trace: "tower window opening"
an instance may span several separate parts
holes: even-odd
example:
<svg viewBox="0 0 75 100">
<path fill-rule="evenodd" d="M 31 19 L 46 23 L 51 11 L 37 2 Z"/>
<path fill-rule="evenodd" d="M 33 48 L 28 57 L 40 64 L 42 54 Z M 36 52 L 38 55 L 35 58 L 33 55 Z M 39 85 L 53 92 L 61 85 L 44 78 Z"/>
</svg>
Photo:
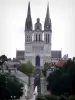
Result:
<svg viewBox="0 0 75 100">
<path fill-rule="evenodd" d="M 36 42 L 37 40 L 37 34 L 36 36 Z"/>
<path fill-rule="evenodd" d="M 48 35 L 48 44 L 49 42 L 49 33 Z"/>
<path fill-rule="evenodd" d="M 47 42 L 47 33 L 46 35 L 46 44 Z"/>
<path fill-rule="evenodd" d="M 28 34 L 27 37 L 28 39 Z"/>
<path fill-rule="evenodd" d="M 29 37 L 30 39 L 30 36 Z"/>
<path fill-rule="evenodd" d="M 39 42 L 40 40 L 40 34 L 39 36 Z"/>
</svg>

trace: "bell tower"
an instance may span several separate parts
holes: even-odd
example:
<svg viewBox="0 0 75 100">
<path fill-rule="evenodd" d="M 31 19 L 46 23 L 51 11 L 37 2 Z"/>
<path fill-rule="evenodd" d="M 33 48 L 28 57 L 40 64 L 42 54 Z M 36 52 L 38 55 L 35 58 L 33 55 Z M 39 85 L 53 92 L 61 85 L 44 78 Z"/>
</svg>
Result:
<svg viewBox="0 0 75 100">
<path fill-rule="evenodd" d="M 45 45 L 44 49 L 45 47 L 45 52 L 50 52 L 51 55 L 51 39 L 52 29 L 51 24 L 51 20 L 49 12 L 49 4 L 48 2 L 47 9 L 46 16 L 44 24 L 44 39 Z"/>
<path fill-rule="evenodd" d="M 27 16 L 25 24 L 25 31 L 32 31 L 33 27 L 32 24 L 31 11 L 30 6 L 30 2 L 29 0 L 28 7 Z"/>
<path fill-rule="evenodd" d="M 30 52 L 31 48 L 30 50 L 31 46 L 30 44 L 32 43 L 32 32 L 33 28 L 31 15 L 30 3 L 29 1 L 28 6 L 27 17 L 25 23 L 25 52 Z"/>
</svg>

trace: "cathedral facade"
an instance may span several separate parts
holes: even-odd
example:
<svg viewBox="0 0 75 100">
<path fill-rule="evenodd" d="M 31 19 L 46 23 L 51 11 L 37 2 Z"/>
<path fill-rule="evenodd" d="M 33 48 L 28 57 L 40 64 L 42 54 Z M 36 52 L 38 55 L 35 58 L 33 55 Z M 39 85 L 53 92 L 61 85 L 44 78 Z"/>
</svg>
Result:
<svg viewBox="0 0 75 100">
<path fill-rule="evenodd" d="M 60 49 L 59 51 L 55 50 L 53 51 L 51 50 L 51 46 L 52 42 L 51 44 L 52 34 L 52 26 L 51 19 L 49 13 L 49 4 L 47 5 L 47 9 L 45 17 L 44 26 L 44 30 L 42 29 L 42 25 L 40 21 L 40 18 L 37 18 L 36 22 L 34 26 L 34 30 L 33 27 L 33 26 L 31 14 L 30 1 L 28 4 L 28 8 L 27 15 L 25 23 L 25 32 L 24 30 L 25 34 L 25 51 L 21 50 L 23 51 L 17 50 L 16 53 L 16 58 L 22 60 L 24 60 L 26 64 L 27 61 L 30 61 L 33 65 L 34 66 L 38 66 L 36 67 L 42 66 L 40 67 L 44 66 L 45 62 L 49 62 L 47 63 L 58 61 L 56 60 L 61 59 L 61 53 Z"/>
</svg>

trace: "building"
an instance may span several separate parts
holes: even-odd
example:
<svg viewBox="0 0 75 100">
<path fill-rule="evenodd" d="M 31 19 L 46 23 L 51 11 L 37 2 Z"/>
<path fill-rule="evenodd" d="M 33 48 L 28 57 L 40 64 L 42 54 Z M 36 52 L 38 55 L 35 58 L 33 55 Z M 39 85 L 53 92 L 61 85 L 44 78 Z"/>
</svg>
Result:
<svg viewBox="0 0 75 100">
<path fill-rule="evenodd" d="M 40 17 L 39 19 L 38 17 L 34 26 L 34 28 L 33 30 L 33 26 L 31 14 L 30 2 L 29 1 L 28 6 L 27 17 L 25 23 L 25 51 L 21 50 L 20 52 L 20 50 L 16 50 L 16 58 L 20 60 L 23 60 L 25 62 L 29 61 L 32 62 L 33 65 L 39 67 L 40 65 L 40 67 L 44 66 L 45 61 L 46 62 L 50 62 L 48 63 L 53 62 L 57 62 L 60 58 L 61 60 L 62 53 L 61 55 L 61 50 L 57 51 L 57 50 L 52 51 L 51 48 L 51 44 L 52 44 L 51 40 L 52 36 L 52 26 L 51 19 L 49 13 L 49 3 L 47 6 L 47 10 L 45 19 L 44 24 L 44 30 L 42 30 L 42 25 L 40 21 Z"/>
<path fill-rule="evenodd" d="M 27 15 L 25 23 L 25 48 L 24 52 L 23 50 L 16 50 L 16 59 L 18 59 L 22 62 L 26 63 L 26 62 L 30 61 L 36 69 L 42 68 L 44 66 L 45 62 L 51 63 L 55 63 L 62 58 L 62 54 L 61 50 L 53 50 L 53 51 L 51 50 L 52 40 L 51 41 L 52 37 L 52 26 L 51 19 L 49 13 L 49 3 L 47 6 L 47 10 L 45 19 L 44 24 L 44 30 L 42 29 L 42 25 L 40 21 L 40 18 L 37 18 L 36 22 L 33 29 L 33 26 L 31 14 L 30 1 L 28 4 L 28 8 Z M 32 97 L 33 93 L 32 95 L 32 91 L 34 91 L 35 80 L 37 76 L 38 90 L 38 92 L 42 94 L 48 93 L 47 92 L 46 87 L 46 83 L 44 77 L 39 74 L 40 70 L 37 74 L 32 77 L 31 78 L 30 85 L 29 89 L 30 87 L 29 92 L 30 92 L 29 94 L 30 96 L 28 97 Z"/>
</svg>

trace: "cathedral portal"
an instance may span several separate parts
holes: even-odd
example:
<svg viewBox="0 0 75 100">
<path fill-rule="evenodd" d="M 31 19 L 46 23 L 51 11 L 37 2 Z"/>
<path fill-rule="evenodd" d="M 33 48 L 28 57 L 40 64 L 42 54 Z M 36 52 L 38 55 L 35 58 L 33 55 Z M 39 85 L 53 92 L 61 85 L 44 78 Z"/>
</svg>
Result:
<svg viewBox="0 0 75 100">
<path fill-rule="evenodd" d="M 36 56 L 35 60 L 36 62 L 36 66 L 40 66 L 40 56 Z"/>
</svg>

